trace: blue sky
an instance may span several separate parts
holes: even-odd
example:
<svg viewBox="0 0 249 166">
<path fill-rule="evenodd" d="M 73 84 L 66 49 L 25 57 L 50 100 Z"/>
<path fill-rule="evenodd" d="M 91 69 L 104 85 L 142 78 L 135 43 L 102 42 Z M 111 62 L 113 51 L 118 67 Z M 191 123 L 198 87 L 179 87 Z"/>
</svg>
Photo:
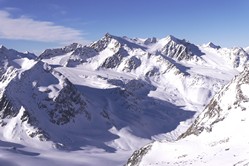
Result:
<svg viewBox="0 0 249 166">
<path fill-rule="evenodd" d="M 195 44 L 202 44 L 211 41 L 224 47 L 242 46 L 243 47 L 249 46 L 249 0 L 104 0 L 28 0 L 0 0 L 0 44 L 22 51 L 28 50 L 39 53 L 46 48 L 61 47 L 73 42 L 88 43 L 100 39 L 107 31 L 111 34 L 119 36 L 138 37 L 145 38 L 154 36 L 160 38 L 170 35 L 183 39 L 184 38 Z"/>
</svg>

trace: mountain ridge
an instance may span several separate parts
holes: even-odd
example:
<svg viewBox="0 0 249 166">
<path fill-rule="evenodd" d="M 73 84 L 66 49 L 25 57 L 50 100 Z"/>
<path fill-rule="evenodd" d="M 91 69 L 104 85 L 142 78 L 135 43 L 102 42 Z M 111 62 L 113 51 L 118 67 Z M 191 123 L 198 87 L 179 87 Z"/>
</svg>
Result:
<svg viewBox="0 0 249 166">
<path fill-rule="evenodd" d="M 99 155 L 94 156 L 110 162 L 114 160 L 113 156 L 123 154 L 127 157 L 118 162 L 123 164 L 133 151 L 153 141 L 174 141 L 191 126 L 194 120 L 203 109 L 207 107 L 213 96 L 248 64 L 248 53 L 242 48 L 214 48 L 196 45 L 185 40 L 178 39 L 172 36 L 168 36 L 162 39 L 150 38 L 145 39 L 122 37 L 106 34 L 105 36 L 89 45 L 81 45 L 76 43 L 60 48 L 45 50 L 38 58 L 29 53 L 25 54 L 10 50 L 0 51 L 0 59 L 3 69 L 0 74 L 0 91 L 1 97 L 0 104 L 1 108 L 0 112 L 2 124 L 0 128 L 0 139 L 6 142 L 12 141 L 26 146 L 42 153 L 43 146 L 55 153 L 66 151 L 70 151 L 70 155 L 75 156 L 77 151 L 88 156 L 93 151 L 98 151 Z"/>
</svg>

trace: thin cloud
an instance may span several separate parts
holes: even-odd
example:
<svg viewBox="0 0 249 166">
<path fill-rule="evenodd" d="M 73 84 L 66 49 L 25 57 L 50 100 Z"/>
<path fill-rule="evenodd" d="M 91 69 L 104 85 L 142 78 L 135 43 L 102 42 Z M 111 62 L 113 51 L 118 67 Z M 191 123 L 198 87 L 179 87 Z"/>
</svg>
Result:
<svg viewBox="0 0 249 166">
<path fill-rule="evenodd" d="M 50 4 L 49 7 L 52 11 L 57 11 L 54 13 L 59 13 L 61 15 L 66 15 L 68 12 L 63 8 L 59 5 L 57 4 Z"/>
<path fill-rule="evenodd" d="M 11 7 L 7 7 L 3 9 L 5 10 L 3 11 L 12 12 L 16 12 L 21 10 L 19 8 Z M 1 1 L 2 0 L 0 0 L 0 1 Z M 1 11 L 0 10 L 0 12 L 1 12 Z"/>
<path fill-rule="evenodd" d="M 42 21 L 38 21 L 24 16 L 22 16 L 18 18 L 11 18 L 11 16 L 9 12 L 8 11 L 0 10 L 0 18 L 1 22 L 0 31 L 0 38 L 8 39 L 21 40 L 39 41 L 42 42 L 55 42 L 63 44 L 66 44 L 74 42 L 78 42 L 83 44 L 88 43 L 88 41 L 84 39 L 83 34 L 84 35 L 81 31 L 71 28 L 58 25 L 55 24 L 51 22 Z"/>
</svg>

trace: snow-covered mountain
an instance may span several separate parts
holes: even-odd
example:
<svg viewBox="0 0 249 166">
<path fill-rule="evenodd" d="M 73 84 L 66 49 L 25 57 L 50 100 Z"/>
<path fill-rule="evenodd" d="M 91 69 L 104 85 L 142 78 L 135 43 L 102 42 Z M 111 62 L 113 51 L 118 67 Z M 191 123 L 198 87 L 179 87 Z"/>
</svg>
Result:
<svg viewBox="0 0 249 166">
<path fill-rule="evenodd" d="M 221 91 L 212 99 L 205 109 L 197 118 L 188 130 L 180 136 L 176 142 L 167 142 L 165 141 L 152 143 L 135 152 L 126 165 L 132 166 L 139 165 L 173 165 L 226 165 L 248 165 L 249 161 L 248 157 L 249 151 L 249 143 L 248 145 L 249 134 L 246 129 L 249 124 L 248 118 L 249 114 L 248 112 L 249 106 L 249 71 L 247 67 L 243 72 L 233 79 L 230 83 L 223 87 Z"/>
<path fill-rule="evenodd" d="M 171 141 L 177 139 L 192 123 L 197 115 L 206 107 L 213 96 L 248 64 L 248 54 L 245 48 L 221 48 L 211 43 L 200 46 L 195 45 L 185 40 L 181 40 L 169 35 L 162 39 L 151 38 L 143 39 L 138 38 L 118 37 L 107 33 L 103 38 L 89 45 L 72 44 L 63 48 L 47 49 L 38 57 L 29 53 L 25 54 L 6 48 L 2 46 L 0 50 L 1 65 L 0 92 L 1 97 L 0 102 L 0 124 L 0 139 L 4 142 L 2 147 L 0 141 L 0 151 L 7 155 L 6 147 L 12 146 L 11 141 L 25 146 L 25 154 L 32 150 L 41 155 L 37 156 L 43 165 L 49 161 L 63 165 L 72 164 L 71 158 L 75 159 L 73 165 L 99 165 L 104 162 L 108 165 L 123 165 L 132 152 L 149 143 L 153 140 L 166 140 Z M 59 162 L 58 154 L 65 154 L 62 150 L 71 151 L 69 159 L 64 158 L 62 163 Z M 13 149 L 15 153 L 23 152 L 22 149 Z M 75 160 L 79 155 L 87 157 Z M 52 157 L 44 156 L 43 153 L 49 153 Z"/>
<path fill-rule="evenodd" d="M 4 48 L 3 54 L 1 54 L 1 57 L 6 64 L 4 68 L 5 70 L 1 76 L 1 93 L 0 106 L 1 111 L 0 115 L 1 119 L 0 121 L 2 134 L 4 138 L 10 141 L 24 140 L 28 137 L 36 138 L 39 140 L 53 140 L 58 141 L 56 137 L 58 137 L 58 130 L 56 126 L 62 125 L 66 126 L 69 122 L 75 121 L 82 115 L 86 121 L 90 118 L 90 114 L 86 109 L 86 100 L 80 92 L 75 87 L 71 82 L 60 73 L 51 68 L 50 66 L 40 61 L 31 60 L 27 60 L 26 55 Z M 52 130 L 55 128 L 56 132 Z"/>
</svg>

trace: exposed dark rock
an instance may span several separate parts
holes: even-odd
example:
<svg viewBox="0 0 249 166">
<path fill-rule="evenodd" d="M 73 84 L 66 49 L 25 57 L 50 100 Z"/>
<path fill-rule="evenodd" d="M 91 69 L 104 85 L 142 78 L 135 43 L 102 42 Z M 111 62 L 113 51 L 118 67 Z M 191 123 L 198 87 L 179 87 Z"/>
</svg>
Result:
<svg viewBox="0 0 249 166">
<path fill-rule="evenodd" d="M 141 60 L 134 56 L 133 56 L 127 60 L 125 66 L 126 67 L 122 70 L 129 72 L 132 70 L 133 70 L 139 67 L 141 64 L 142 63 Z"/>
<path fill-rule="evenodd" d="M 126 166 L 139 166 L 139 165 L 141 161 L 144 156 L 145 155 L 146 155 L 151 148 L 153 146 L 150 144 L 146 146 L 144 146 L 144 147 L 140 149 L 135 151 L 129 159 L 128 159 L 127 164 L 124 165 Z"/>
<path fill-rule="evenodd" d="M 104 37 L 100 40 L 91 44 L 90 47 L 94 49 L 98 52 L 103 51 L 108 45 L 112 38 L 112 36 L 110 34 L 106 33 Z"/>
<path fill-rule="evenodd" d="M 5 94 L 0 98 L 0 118 L 2 119 L 14 117 L 16 116 L 18 112 L 16 110 L 13 106 L 11 102 L 7 97 Z"/>
</svg>

